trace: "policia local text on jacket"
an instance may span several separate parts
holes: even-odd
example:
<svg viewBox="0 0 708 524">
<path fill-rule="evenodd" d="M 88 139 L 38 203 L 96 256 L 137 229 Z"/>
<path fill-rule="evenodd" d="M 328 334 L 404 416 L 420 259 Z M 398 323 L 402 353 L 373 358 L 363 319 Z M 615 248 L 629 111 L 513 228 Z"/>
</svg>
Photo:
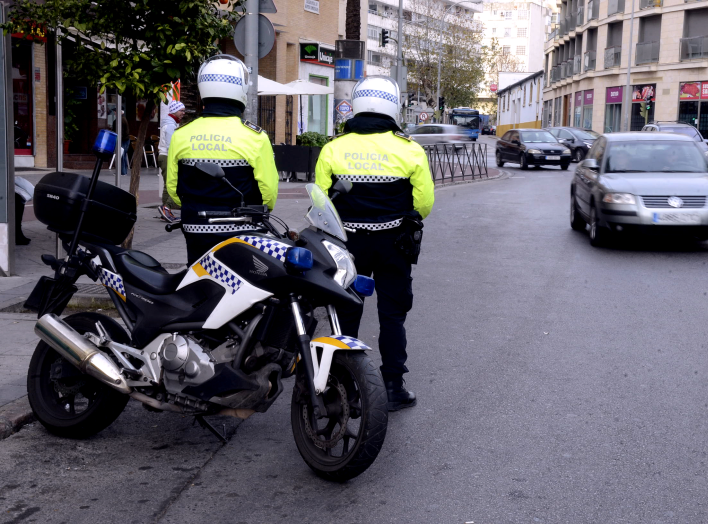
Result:
<svg viewBox="0 0 708 524">
<path fill-rule="evenodd" d="M 402 252 L 398 245 L 399 238 L 407 233 L 404 217 L 423 219 L 430 213 L 434 200 L 434 187 L 429 170 L 427 157 L 422 147 L 401 132 L 393 119 L 369 115 L 350 118 L 345 127 L 345 134 L 333 140 L 322 149 L 316 168 L 316 182 L 325 192 L 332 186 L 333 177 L 353 182 L 350 193 L 338 195 L 334 203 L 346 227 L 355 229 L 357 233 L 349 233 L 347 247 L 354 256 L 358 274 L 373 276 L 378 299 L 378 311 L 380 326 L 379 346 L 382 358 L 381 372 L 386 383 L 400 383 L 403 373 L 407 372 L 406 335 L 404 324 L 407 312 L 412 308 L 411 261 Z M 343 334 L 357 338 L 362 311 L 360 310 L 340 312 L 340 322 Z"/>
<path fill-rule="evenodd" d="M 240 109 L 233 104 L 205 101 L 205 107 L 201 118 L 175 130 L 169 149 L 166 185 L 169 195 L 181 208 L 182 227 L 187 242 L 188 264 L 192 264 L 219 242 L 232 237 L 239 232 L 255 228 L 251 225 L 227 224 L 209 224 L 207 218 L 198 216 L 198 211 L 228 211 L 241 205 L 241 196 L 223 181 L 212 177 L 196 169 L 195 164 L 199 162 L 211 162 L 222 166 L 227 179 L 243 194 L 246 205 L 267 205 L 271 211 L 276 203 L 278 187 L 278 174 L 275 166 L 272 147 L 268 137 L 259 127 L 242 120 Z"/>
</svg>

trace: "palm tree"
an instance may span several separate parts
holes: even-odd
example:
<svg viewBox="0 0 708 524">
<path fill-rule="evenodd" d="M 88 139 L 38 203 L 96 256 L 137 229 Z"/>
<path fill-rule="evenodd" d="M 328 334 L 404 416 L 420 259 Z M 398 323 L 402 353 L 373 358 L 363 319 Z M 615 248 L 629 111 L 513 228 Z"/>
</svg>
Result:
<svg viewBox="0 0 708 524">
<path fill-rule="evenodd" d="M 359 40 L 360 38 L 361 25 L 360 4 L 360 0 L 347 0 L 346 7 L 346 15 L 345 38 L 348 40 Z"/>
</svg>

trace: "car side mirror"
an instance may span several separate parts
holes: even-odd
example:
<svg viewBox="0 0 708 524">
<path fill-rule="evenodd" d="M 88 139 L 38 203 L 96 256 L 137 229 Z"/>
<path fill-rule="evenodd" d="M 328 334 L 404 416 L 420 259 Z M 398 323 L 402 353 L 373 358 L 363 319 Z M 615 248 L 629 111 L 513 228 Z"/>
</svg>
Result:
<svg viewBox="0 0 708 524">
<path fill-rule="evenodd" d="M 194 165 L 199 171 L 215 178 L 220 179 L 225 177 L 225 173 L 223 169 L 220 165 L 213 163 L 199 162 Z"/>
<path fill-rule="evenodd" d="M 514 138 L 511 142 L 512 144 L 517 145 L 521 145 L 520 141 L 515 139 Z"/>
<path fill-rule="evenodd" d="M 581 162 L 580 166 L 587 169 L 594 171 L 599 171 L 599 166 L 596 160 L 591 158 L 590 159 L 586 159 Z"/>
</svg>

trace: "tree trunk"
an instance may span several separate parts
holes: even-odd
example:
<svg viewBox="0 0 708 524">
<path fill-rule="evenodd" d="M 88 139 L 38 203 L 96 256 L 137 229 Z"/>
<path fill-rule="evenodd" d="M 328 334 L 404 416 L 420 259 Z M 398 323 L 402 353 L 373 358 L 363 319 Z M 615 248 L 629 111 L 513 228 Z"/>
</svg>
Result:
<svg viewBox="0 0 708 524">
<path fill-rule="evenodd" d="M 348 40 L 359 40 L 361 31 L 361 23 L 360 0 L 347 0 L 346 5 L 346 15 L 345 38 Z"/>
<path fill-rule="evenodd" d="M 153 110 L 156 106 L 154 100 L 148 99 L 144 110 L 137 137 L 132 162 L 131 174 L 129 192 L 135 196 L 136 204 L 139 204 L 139 190 L 141 163 L 143 158 L 143 151 L 148 128 Z M 129 250 L 132 246 L 134 231 L 134 227 L 122 245 L 122 247 Z"/>
</svg>

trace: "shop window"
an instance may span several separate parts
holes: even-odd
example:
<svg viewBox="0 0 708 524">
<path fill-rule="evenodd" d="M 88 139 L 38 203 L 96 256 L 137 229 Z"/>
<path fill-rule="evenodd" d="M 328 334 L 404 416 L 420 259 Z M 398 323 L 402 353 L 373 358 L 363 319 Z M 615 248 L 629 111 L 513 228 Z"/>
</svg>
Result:
<svg viewBox="0 0 708 524">
<path fill-rule="evenodd" d="M 585 129 L 592 129 L 593 110 L 593 106 L 583 106 L 583 112 L 582 127 Z"/>
<path fill-rule="evenodd" d="M 604 133 L 608 133 L 617 132 L 621 131 L 622 111 L 622 103 L 616 104 L 606 104 L 605 125 Z M 635 104 L 638 106 L 640 104 Z"/>
<path fill-rule="evenodd" d="M 33 43 L 24 41 L 13 40 L 12 59 L 13 105 L 14 131 L 14 155 L 33 155 L 34 132 L 33 93 L 33 62 L 32 57 Z"/>
<path fill-rule="evenodd" d="M 306 130 L 327 135 L 328 95 L 308 95 L 308 126 Z M 314 75 L 309 75 L 309 82 L 325 86 L 328 86 L 328 78 Z"/>
</svg>

